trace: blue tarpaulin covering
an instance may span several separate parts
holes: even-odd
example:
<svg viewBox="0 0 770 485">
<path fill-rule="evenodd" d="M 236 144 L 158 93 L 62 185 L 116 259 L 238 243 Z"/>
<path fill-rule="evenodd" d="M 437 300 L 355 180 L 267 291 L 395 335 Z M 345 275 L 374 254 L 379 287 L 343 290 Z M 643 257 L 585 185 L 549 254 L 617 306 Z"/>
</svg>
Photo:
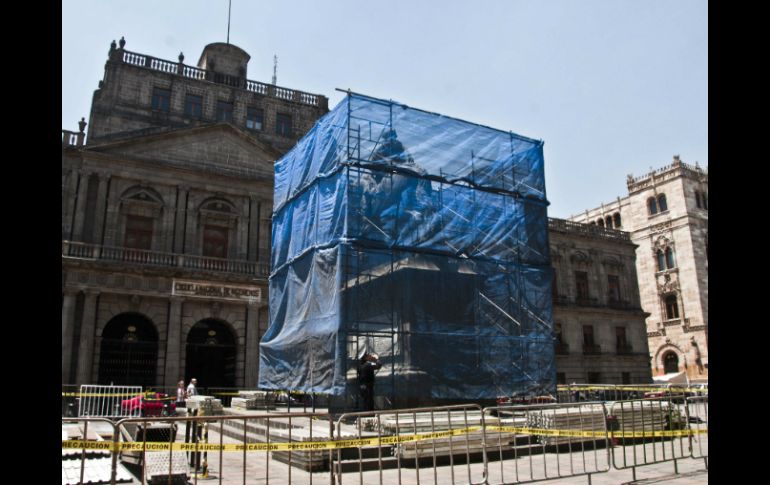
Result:
<svg viewBox="0 0 770 485">
<path fill-rule="evenodd" d="M 481 399 L 507 395 L 555 393 L 555 375 L 551 301 L 551 272 L 549 260 L 542 142 L 396 103 L 351 93 L 325 117 L 288 153 L 276 163 L 270 283 L 270 325 L 260 344 L 259 387 L 345 395 L 357 395 L 356 364 L 363 351 L 377 352 L 383 365 L 377 378 L 376 395 L 410 395 L 443 399 Z"/>
</svg>

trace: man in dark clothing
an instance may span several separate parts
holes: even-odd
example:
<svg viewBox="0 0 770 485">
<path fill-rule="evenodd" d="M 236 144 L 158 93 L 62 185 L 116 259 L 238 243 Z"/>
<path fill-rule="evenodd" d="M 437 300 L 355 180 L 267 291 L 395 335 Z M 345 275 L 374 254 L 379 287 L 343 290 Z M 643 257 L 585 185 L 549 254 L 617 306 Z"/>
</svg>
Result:
<svg viewBox="0 0 770 485">
<path fill-rule="evenodd" d="M 374 383 L 375 373 L 382 367 L 377 354 L 373 354 L 365 353 L 360 360 L 358 368 L 358 381 L 363 403 L 363 411 L 374 411 Z"/>
</svg>

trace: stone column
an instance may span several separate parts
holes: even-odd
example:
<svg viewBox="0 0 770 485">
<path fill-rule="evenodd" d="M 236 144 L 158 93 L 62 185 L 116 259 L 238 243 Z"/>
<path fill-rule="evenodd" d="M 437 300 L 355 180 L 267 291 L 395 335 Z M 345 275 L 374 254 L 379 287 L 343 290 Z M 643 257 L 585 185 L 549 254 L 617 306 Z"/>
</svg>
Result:
<svg viewBox="0 0 770 485">
<path fill-rule="evenodd" d="M 269 263 L 271 250 L 270 246 L 271 242 L 271 220 L 270 205 L 264 201 L 259 204 L 260 208 L 259 213 L 260 232 L 259 237 L 259 261 Z"/>
<path fill-rule="evenodd" d="M 70 369 L 73 352 L 74 322 L 74 318 L 77 290 L 69 288 L 64 289 L 64 298 L 62 310 L 62 384 L 70 383 Z"/>
<path fill-rule="evenodd" d="M 103 240 L 103 233 L 107 204 L 108 193 L 107 195 L 108 186 L 111 176 L 109 175 L 100 175 L 99 180 L 96 202 L 95 216 L 95 220 L 93 228 L 92 241 L 95 244 L 101 245 Z"/>
<path fill-rule="evenodd" d="M 62 220 L 62 239 L 70 239 L 73 233 L 72 218 L 75 209 L 74 207 L 77 184 L 78 174 L 76 170 L 70 168 L 63 180 Z"/>
<path fill-rule="evenodd" d="M 245 347 L 245 379 L 244 386 L 247 388 L 256 388 L 258 376 L 260 324 L 259 319 L 260 308 L 257 302 L 247 304 L 246 340 Z"/>
<path fill-rule="evenodd" d="M 99 290 L 88 289 L 84 291 L 85 297 L 81 328 L 78 365 L 77 370 L 76 384 L 93 384 L 92 379 L 92 369 L 94 348 L 96 311 L 96 306 Z"/>
<path fill-rule="evenodd" d="M 197 238 L 199 227 L 198 213 L 195 210 L 195 206 L 199 201 L 195 194 L 190 194 L 191 190 L 186 190 L 185 214 L 186 224 L 184 227 L 184 245 L 181 252 L 185 254 L 200 254 L 200 246 Z"/>
<path fill-rule="evenodd" d="M 77 197 L 74 221 L 70 237 L 70 240 L 74 240 L 78 241 L 82 240 L 82 233 L 84 222 L 86 209 L 87 189 L 91 172 L 80 170 L 80 184 Z"/>
<path fill-rule="evenodd" d="M 185 376 L 180 373 L 181 349 L 182 306 L 185 298 L 175 296 L 169 297 L 170 305 L 168 319 L 168 330 L 167 345 L 165 363 L 165 386 L 176 386 L 177 381 Z"/>
<path fill-rule="evenodd" d="M 189 187 L 185 186 L 178 186 L 179 193 L 179 197 L 175 208 L 176 212 L 175 226 L 174 247 L 172 252 L 177 253 L 185 253 L 183 245 L 185 229 L 185 217 L 187 210 L 187 203 Z"/>
<path fill-rule="evenodd" d="M 248 226 L 248 244 L 249 250 L 246 259 L 249 261 L 257 261 L 258 247 L 259 242 L 258 237 L 259 211 L 259 205 L 257 197 L 252 194 L 249 198 L 249 218 L 247 222 Z"/>
</svg>

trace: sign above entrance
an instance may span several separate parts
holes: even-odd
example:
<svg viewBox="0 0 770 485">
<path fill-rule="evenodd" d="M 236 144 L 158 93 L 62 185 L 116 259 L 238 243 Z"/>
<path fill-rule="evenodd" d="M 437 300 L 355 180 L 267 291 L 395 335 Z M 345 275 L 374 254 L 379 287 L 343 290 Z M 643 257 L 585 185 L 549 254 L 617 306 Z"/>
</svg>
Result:
<svg viewBox="0 0 770 485">
<path fill-rule="evenodd" d="M 198 281 L 180 280 L 173 279 L 172 295 L 176 296 L 208 298 L 254 303 L 262 303 L 261 287 L 240 285 L 224 285 L 216 283 Z"/>
</svg>

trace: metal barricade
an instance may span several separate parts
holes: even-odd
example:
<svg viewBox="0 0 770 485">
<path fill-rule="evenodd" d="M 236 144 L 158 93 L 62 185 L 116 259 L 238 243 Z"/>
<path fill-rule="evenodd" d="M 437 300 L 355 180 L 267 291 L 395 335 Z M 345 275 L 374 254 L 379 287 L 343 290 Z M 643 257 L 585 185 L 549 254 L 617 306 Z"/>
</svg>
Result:
<svg viewBox="0 0 770 485">
<path fill-rule="evenodd" d="M 632 469 L 633 479 L 636 480 L 636 467 L 672 461 L 676 473 L 678 473 L 677 460 L 689 457 L 688 444 L 690 434 L 687 425 L 686 408 L 684 395 L 669 394 L 668 397 L 614 402 L 609 407 L 610 420 L 615 424 L 611 430 L 612 441 L 620 446 L 612 447 L 612 464 L 617 469 Z"/>
<path fill-rule="evenodd" d="M 338 449 L 335 453 L 334 474 L 337 484 L 348 483 L 370 484 L 398 483 L 415 480 L 418 484 L 425 480 L 435 484 L 474 483 L 486 483 L 484 478 L 485 444 L 482 408 L 476 404 L 349 413 L 339 416 L 336 425 L 336 438 L 341 446 L 355 444 L 355 448 Z"/>
<path fill-rule="evenodd" d="M 135 416 L 139 416 L 141 412 L 140 400 L 143 396 L 141 386 L 115 386 L 93 385 L 80 385 L 78 417 L 111 417 L 115 418 Z"/>
<path fill-rule="evenodd" d="M 133 463 L 136 475 L 142 478 L 142 483 L 195 483 L 204 479 L 217 479 L 232 483 L 252 483 L 256 477 L 265 483 L 328 483 L 331 479 L 331 465 L 333 433 L 333 423 L 328 414 L 299 413 L 245 413 L 241 415 L 206 415 L 166 418 L 130 418 L 117 422 L 123 438 L 121 461 Z"/>
<path fill-rule="evenodd" d="M 486 475 L 489 484 L 502 484 L 525 483 L 575 476 L 587 476 L 590 484 L 591 475 L 608 472 L 610 468 L 608 443 L 606 411 L 602 403 L 584 403 L 489 407 L 484 409 L 484 417 L 487 448 Z"/>
<path fill-rule="evenodd" d="M 62 421 L 62 485 L 72 485 L 93 482 L 108 483 L 122 483 L 133 480 L 131 476 L 124 467 L 118 466 L 117 457 L 117 451 L 114 447 L 115 438 L 118 432 L 114 423 L 107 418 L 72 418 L 64 417 Z"/>
<path fill-rule="evenodd" d="M 686 405 L 688 428 L 694 432 L 690 437 L 690 456 L 695 459 L 703 459 L 708 470 L 708 396 L 707 396 L 688 397 L 686 401 Z"/>
<path fill-rule="evenodd" d="M 61 401 L 62 409 L 61 417 L 78 417 L 78 407 L 80 394 L 78 385 L 70 384 L 62 384 L 62 397 Z"/>
</svg>

